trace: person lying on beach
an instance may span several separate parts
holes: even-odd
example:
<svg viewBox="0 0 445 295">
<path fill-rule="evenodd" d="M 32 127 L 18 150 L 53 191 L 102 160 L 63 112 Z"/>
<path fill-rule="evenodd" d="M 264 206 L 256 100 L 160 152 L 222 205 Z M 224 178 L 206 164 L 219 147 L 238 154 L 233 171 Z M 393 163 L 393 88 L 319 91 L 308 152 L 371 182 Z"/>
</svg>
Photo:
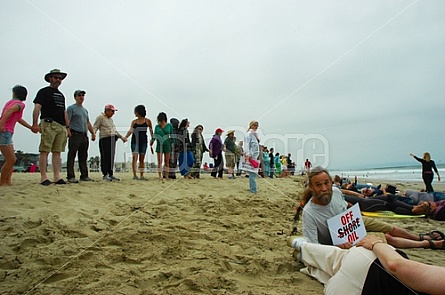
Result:
<svg viewBox="0 0 445 295">
<path fill-rule="evenodd" d="M 406 215 L 418 215 L 427 214 L 430 207 L 430 204 L 427 202 L 423 202 L 418 205 L 412 205 L 396 200 L 395 196 L 389 194 L 370 198 L 364 198 L 356 196 L 352 196 L 344 195 L 345 201 L 349 204 L 348 207 L 358 203 L 361 211 L 373 212 L 380 211 L 391 211 L 397 214 Z"/>
<path fill-rule="evenodd" d="M 340 190 L 341 190 L 344 195 L 356 196 L 364 198 L 378 196 L 387 194 L 387 192 L 385 188 L 381 188 L 381 185 L 380 185 L 376 187 L 370 186 L 370 185 L 359 188 L 353 184 L 346 184 L 348 185 L 343 185 Z"/>
<path fill-rule="evenodd" d="M 445 200 L 445 193 L 441 192 L 431 192 L 433 193 L 415 191 L 413 190 L 407 190 L 404 194 L 400 194 L 395 197 L 400 201 L 402 201 L 409 204 L 415 205 L 419 204 L 423 202 L 437 202 L 443 200 Z"/>
<path fill-rule="evenodd" d="M 440 221 L 445 221 L 445 194 L 438 192 L 431 193 L 419 192 L 408 190 L 403 196 L 388 194 L 371 197 L 363 197 L 347 195 L 344 195 L 345 200 L 350 204 L 354 204 L 359 203 L 360 209 L 362 211 L 372 212 L 389 210 L 402 215 L 419 215 L 426 214 L 429 218 Z"/>
<path fill-rule="evenodd" d="M 294 249 L 294 258 L 296 253 L 299 260 L 307 266 L 299 271 L 316 279 L 324 285 L 324 294 L 400 294 L 444 294 L 444 282 L 441 278 L 445 277 L 445 268 L 410 260 L 405 253 L 387 244 L 381 239 L 373 235 L 368 235 L 355 246 L 346 251 L 337 247 L 310 243 L 305 237 L 290 237 L 287 244 Z"/>
<path fill-rule="evenodd" d="M 347 207 L 347 203 L 343 198 L 341 191 L 337 188 L 333 186 L 332 179 L 327 170 L 321 167 L 314 167 L 308 174 L 308 188 L 304 191 L 303 200 L 304 205 L 303 214 L 303 235 L 312 243 L 329 245 L 333 245 L 327 222 L 328 219 L 346 211 Z M 444 248 L 444 243 L 442 235 L 440 233 L 441 240 L 437 242 L 435 241 L 430 243 L 429 239 L 437 238 L 436 236 L 432 237 L 428 237 L 424 235 L 418 235 L 411 233 L 404 229 L 396 226 L 367 217 L 363 217 L 363 221 L 366 229 L 370 232 L 379 232 L 384 233 L 388 244 L 400 248 Z M 341 248 L 350 248 L 351 246 L 348 242 L 337 246 Z"/>
</svg>

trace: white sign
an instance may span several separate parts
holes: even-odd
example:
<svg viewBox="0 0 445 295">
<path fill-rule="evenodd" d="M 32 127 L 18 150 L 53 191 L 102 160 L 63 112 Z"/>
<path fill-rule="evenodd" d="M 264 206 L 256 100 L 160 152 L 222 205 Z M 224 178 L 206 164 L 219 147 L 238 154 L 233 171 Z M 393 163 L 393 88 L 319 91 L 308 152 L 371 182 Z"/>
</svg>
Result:
<svg viewBox="0 0 445 295">
<path fill-rule="evenodd" d="M 367 233 L 364 224 L 361 212 L 358 203 L 357 203 L 344 212 L 333 217 L 327 220 L 329 231 L 334 245 L 338 245 L 343 244 L 348 242 L 353 245 L 357 244 L 359 241 L 365 237 Z"/>
</svg>

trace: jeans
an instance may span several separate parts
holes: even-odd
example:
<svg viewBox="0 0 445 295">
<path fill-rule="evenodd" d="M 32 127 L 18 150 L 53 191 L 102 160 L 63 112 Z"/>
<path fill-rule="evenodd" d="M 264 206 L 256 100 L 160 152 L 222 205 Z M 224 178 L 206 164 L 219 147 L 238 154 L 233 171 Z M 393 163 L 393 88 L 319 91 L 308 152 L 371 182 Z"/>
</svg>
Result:
<svg viewBox="0 0 445 295">
<path fill-rule="evenodd" d="M 271 163 L 269 167 L 270 168 L 269 173 L 269 177 L 272 178 L 273 178 L 274 174 L 274 164 Z"/>
<path fill-rule="evenodd" d="M 256 179 L 256 173 L 252 172 L 249 172 L 249 182 L 250 192 L 255 193 L 257 192 Z"/>
</svg>

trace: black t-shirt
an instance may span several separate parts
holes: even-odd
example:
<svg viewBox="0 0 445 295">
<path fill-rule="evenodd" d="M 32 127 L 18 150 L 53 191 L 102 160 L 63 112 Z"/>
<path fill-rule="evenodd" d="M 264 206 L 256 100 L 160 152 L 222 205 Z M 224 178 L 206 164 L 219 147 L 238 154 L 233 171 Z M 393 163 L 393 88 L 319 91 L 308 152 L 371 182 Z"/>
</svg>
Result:
<svg viewBox="0 0 445 295">
<path fill-rule="evenodd" d="M 272 152 L 270 154 L 269 152 L 270 161 L 269 159 L 270 166 L 273 166 L 274 164 L 274 156 Z"/>
<path fill-rule="evenodd" d="M 57 89 L 48 86 L 39 90 L 33 103 L 37 103 L 41 105 L 41 114 L 40 119 L 44 119 L 49 118 L 65 126 L 65 98 L 63 94 Z"/>
</svg>

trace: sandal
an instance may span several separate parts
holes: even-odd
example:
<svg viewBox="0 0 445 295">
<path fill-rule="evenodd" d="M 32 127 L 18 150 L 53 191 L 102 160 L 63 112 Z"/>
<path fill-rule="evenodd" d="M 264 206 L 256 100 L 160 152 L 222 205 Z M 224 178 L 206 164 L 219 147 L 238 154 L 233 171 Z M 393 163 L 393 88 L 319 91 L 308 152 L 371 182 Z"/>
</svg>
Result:
<svg viewBox="0 0 445 295">
<path fill-rule="evenodd" d="M 441 247 L 436 247 L 433 241 L 434 240 L 427 240 L 429 243 L 430 248 L 429 246 L 429 248 L 433 250 L 445 250 L 445 241 L 443 242 Z"/>
<path fill-rule="evenodd" d="M 40 184 L 44 186 L 48 186 L 52 184 L 53 183 L 49 180 L 47 179 L 43 181 L 40 183 Z"/>
<path fill-rule="evenodd" d="M 419 234 L 420 240 L 420 241 L 427 240 L 444 240 L 445 238 L 445 234 L 443 232 L 436 230 L 434 230 L 429 233 L 423 234 Z M 426 239 L 423 237 L 428 236 L 432 239 Z M 438 234 L 438 236 L 434 235 L 437 234 Z"/>
<path fill-rule="evenodd" d="M 54 183 L 57 185 L 65 185 L 66 183 L 62 178 L 60 179 Z"/>
</svg>

